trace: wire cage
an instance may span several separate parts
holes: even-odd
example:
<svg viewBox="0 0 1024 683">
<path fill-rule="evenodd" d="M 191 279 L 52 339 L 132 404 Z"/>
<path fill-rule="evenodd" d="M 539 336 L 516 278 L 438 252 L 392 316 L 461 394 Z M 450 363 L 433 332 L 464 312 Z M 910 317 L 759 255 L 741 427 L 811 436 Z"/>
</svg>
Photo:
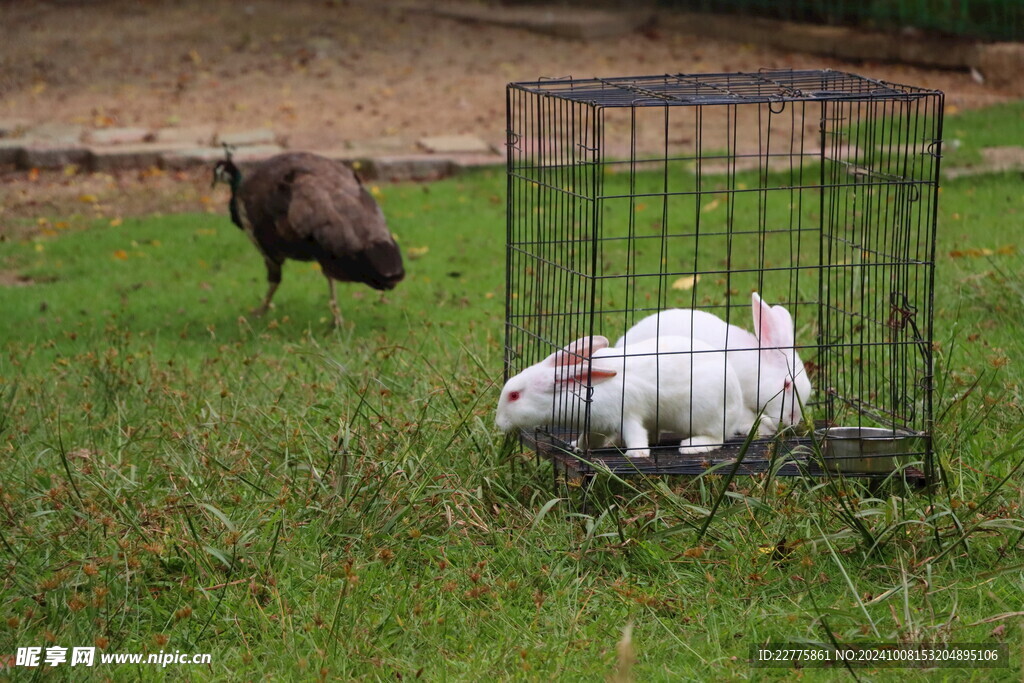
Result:
<svg viewBox="0 0 1024 683">
<path fill-rule="evenodd" d="M 926 479 L 932 470 L 933 284 L 943 93 L 829 70 L 545 80 L 507 85 L 507 211 L 506 381 L 535 366 L 556 386 L 546 401 L 547 418 L 517 424 L 524 439 L 573 475 L 607 468 L 617 473 L 696 474 L 729 462 L 746 474 L 771 469 L 779 474 L 820 473 L 889 474 L 894 468 Z M 698 427 L 693 413 L 719 401 L 709 448 L 682 448 Z M 753 432 L 730 423 L 737 386 L 763 427 Z M 769 350 L 786 358 L 790 384 L 765 387 Z M 790 317 L 788 341 L 757 326 L 780 307 Z M 795 421 L 772 414 L 785 391 L 798 408 Z M 637 418 L 641 420 L 651 449 L 634 448 Z M 645 326 L 654 343 L 630 343 L 631 330 Z M 605 336 L 611 348 L 599 350 L 585 339 Z M 653 315 L 673 308 L 683 324 Z M 681 349 L 679 339 L 711 337 Z M 616 413 L 622 421 L 615 429 L 604 424 Z M 793 391 L 794 373 L 806 377 Z"/>
</svg>

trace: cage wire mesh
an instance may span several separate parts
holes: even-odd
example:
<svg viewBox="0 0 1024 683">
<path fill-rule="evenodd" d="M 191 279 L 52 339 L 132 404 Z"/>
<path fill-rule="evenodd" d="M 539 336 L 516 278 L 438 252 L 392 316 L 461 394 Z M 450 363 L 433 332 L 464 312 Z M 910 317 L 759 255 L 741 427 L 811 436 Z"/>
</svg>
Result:
<svg viewBox="0 0 1024 683">
<path fill-rule="evenodd" d="M 899 442 L 906 458 L 931 470 L 933 276 L 943 100 L 942 92 L 877 81 L 840 71 L 790 71 L 548 80 L 507 85 L 507 235 L 506 378 L 546 362 L 555 390 L 547 400 L 548 418 L 520 433 L 541 452 L 578 473 L 600 465 L 622 473 L 698 473 L 740 454 L 742 434 L 728 434 L 730 374 L 736 375 L 747 399 L 754 385 L 764 427 L 742 451 L 745 470 L 761 471 L 784 455 L 797 462 L 810 451 L 812 427 L 873 428 Z M 740 347 L 759 322 L 753 292 L 791 316 L 791 340 L 760 345 L 779 347 L 791 369 L 799 356 L 812 386 L 797 424 L 787 429 L 768 400 L 776 390 L 764 386 L 769 363 L 761 350 L 746 358 L 691 346 L 680 365 L 678 344 L 633 345 L 634 353 L 654 356 L 646 366 L 635 363 L 630 351 L 594 350 L 570 342 L 600 334 L 613 344 L 641 321 L 665 309 L 683 309 L 695 337 L 713 314 L 724 336 L 711 349 Z M 679 452 L 709 399 L 715 400 L 721 434 L 704 453 Z M 632 454 L 622 432 L 637 425 L 607 428 L 608 415 L 641 414 L 652 450 Z M 807 465 L 785 464 L 779 474 L 815 471 L 811 457 Z M 679 327 L 658 322 L 655 335 L 675 335 Z M 617 375 L 604 396 L 598 381 Z M 700 375 L 710 362 L 720 366 Z"/>
</svg>

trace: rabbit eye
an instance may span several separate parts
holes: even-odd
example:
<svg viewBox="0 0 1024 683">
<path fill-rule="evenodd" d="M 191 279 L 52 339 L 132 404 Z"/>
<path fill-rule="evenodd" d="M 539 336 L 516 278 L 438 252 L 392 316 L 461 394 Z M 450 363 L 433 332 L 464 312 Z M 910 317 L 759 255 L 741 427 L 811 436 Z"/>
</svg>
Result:
<svg viewBox="0 0 1024 683">
<path fill-rule="evenodd" d="M 508 397 L 509 401 L 515 401 L 519 400 L 520 396 L 520 392 L 517 391 L 513 391 L 509 393 Z"/>
<path fill-rule="evenodd" d="M 787 390 L 791 388 L 792 386 L 792 381 L 788 379 L 787 378 L 784 382 L 784 389 Z"/>
</svg>

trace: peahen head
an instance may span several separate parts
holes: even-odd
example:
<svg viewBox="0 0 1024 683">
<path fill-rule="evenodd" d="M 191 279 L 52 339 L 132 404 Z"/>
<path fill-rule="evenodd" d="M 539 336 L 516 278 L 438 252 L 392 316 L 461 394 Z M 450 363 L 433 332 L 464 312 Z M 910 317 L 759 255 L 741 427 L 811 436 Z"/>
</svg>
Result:
<svg viewBox="0 0 1024 683">
<path fill-rule="evenodd" d="M 225 144 L 224 147 L 226 158 L 216 163 L 213 170 L 213 179 L 211 184 L 211 188 L 219 182 L 230 185 L 233 195 L 241 183 L 241 172 L 232 160 L 232 148 Z"/>
<path fill-rule="evenodd" d="M 232 150 L 228 145 L 224 145 L 226 158 L 216 163 L 213 170 L 213 178 L 211 188 L 219 182 L 225 183 L 229 185 L 231 192 L 229 203 L 229 208 L 231 220 L 237 227 L 244 229 L 239 208 L 239 201 L 238 192 L 242 179 L 241 172 L 232 160 Z"/>
</svg>

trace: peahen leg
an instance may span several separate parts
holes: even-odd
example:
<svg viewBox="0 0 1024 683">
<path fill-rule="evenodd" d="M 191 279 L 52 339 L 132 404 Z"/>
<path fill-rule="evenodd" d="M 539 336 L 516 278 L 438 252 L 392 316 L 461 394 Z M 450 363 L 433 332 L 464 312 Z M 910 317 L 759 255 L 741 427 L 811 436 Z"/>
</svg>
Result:
<svg viewBox="0 0 1024 683">
<path fill-rule="evenodd" d="M 264 258 L 267 269 L 268 290 L 261 305 L 252 311 L 252 315 L 257 316 L 262 316 L 269 308 L 273 296 L 280 284 L 282 272 L 281 264 L 275 262 L 268 258 Z"/>
<path fill-rule="evenodd" d="M 333 323 L 335 327 L 341 327 L 343 320 L 336 300 L 335 281 L 328 276 L 325 276 L 327 280 L 330 294 L 329 304 L 333 319 Z"/>
</svg>

